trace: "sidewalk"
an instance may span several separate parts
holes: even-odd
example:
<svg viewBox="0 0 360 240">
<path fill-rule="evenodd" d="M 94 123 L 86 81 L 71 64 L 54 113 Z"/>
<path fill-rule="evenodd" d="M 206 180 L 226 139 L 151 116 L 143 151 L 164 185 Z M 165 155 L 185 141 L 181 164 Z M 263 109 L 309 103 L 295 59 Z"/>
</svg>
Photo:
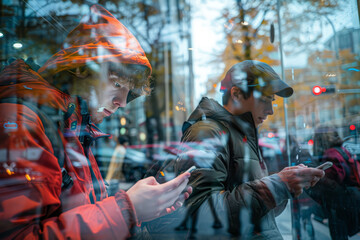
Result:
<svg viewBox="0 0 360 240">
<path fill-rule="evenodd" d="M 213 218 L 209 212 L 209 211 L 204 212 L 200 210 L 201 220 L 197 223 L 198 231 L 193 239 L 215 240 L 220 239 L 230 239 L 230 238 L 226 231 L 226 227 L 219 229 L 214 229 L 211 227 L 213 223 Z M 282 214 L 277 217 L 276 220 L 279 229 L 284 239 L 285 240 L 293 240 L 292 236 L 291 213 L 290 201 L 286 207 Z M 179 216 L 171 229 L 158 235 L 159 239 L 191 239 L 190 236 L 189 231 L 174 231 L 173 228 L 179 224 L 184 216 Z M 315 240 L 331 240 L 328 226 L 313 219 L 313 216 L 311 219 L 314 228 L 315 236 Z M 119 185 L 120 189 L 127 191 L 131 186 L 135 184 L 134 182 L 121 182 Z M 301 239 L 304 240 L 310 239 L 306 233 L 303 229 Z M 350 240 L 360 240 L 360 232 L 358 234 L 348 239 Z M 190 227 L 190 220 L 187 225 Z M 223 220 L 224 226 L 226 221 Z"/>
<path fill-rule="evenodd" d="M 288 203 L 286 208 L 283 213 L 276 218 L 276 221 L 279 229 L 283 236 L 284 240 L 293 240 L 292 236 L 291 221 L 291 216 L 290 203 Z M 331 239 L 328 226 L 313 219 L 313 216 L 311 220 L 313 225 L 315 234 L 315 240 L 331 240 Z M 360 233 L 358 233 L 358 234 L 354 236 L 349 238 L 349 240 L 360 240 Z M 302 231 L 302 235 L 301 239 L 311 239 L 306 235 L 305 231 Z"/>
</svg>

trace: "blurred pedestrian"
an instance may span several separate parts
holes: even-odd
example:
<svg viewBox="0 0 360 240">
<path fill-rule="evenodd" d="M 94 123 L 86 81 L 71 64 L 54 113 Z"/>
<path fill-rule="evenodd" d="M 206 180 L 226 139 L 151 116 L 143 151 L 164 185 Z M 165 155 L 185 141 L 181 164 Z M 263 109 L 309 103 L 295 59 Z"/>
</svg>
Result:
<svg viewBox="0 0 360 240">
<path fill-rule="evenodd" d="M 309 194 L 322 205 L 326 215 L 329 220 L 329 226 L 331 237 L 336 240 L 347 239 L 360 231 L 360 163 L 354 159 L 348 150 L 342 147 L 343 141 L 335 127 L 326 125 L 322 125 L 315 129 L 314 140 L 314 156 L 318 158 L 318 164 L 329 161 L 334 165 L 325 171 L 325 176 L 314 189 L 309 190 Z"/>
<path fill-rule="evenodd" d="M 314 227 L 311 220 L 311 215 L 318 204 L 304 191 L 299 197 L 293 199 L 292 204 L 292 222 L 293 228 L 296 234 L 299 239 L 308 239 L 312 240 L 315 239 L 315 234 Z M 291 165 L 295 165 L 302 164 L 309 166 L 314 162 L 310 153 L 307 149 L 303 149 L 297 140 L 295 135 L 290 134 L 292 135 L 288 135 L 289 141 L 290 153 Z M 287 152 L 287 146 L 288 145 L 284 144 L 283 153 L 284 159 L 283 166 L 289 165 L 289 160 Z"/>
<path fill-rule="evenodd" d="M 187 231 L 188 229 L 188 225 L 189 219 L 191 223 L 190 228 L 190 238 L 194 238 L 197 231 L 198 219 L 200 207 L 199 205 L 192 205 L 190 206 L 186 206 L 187 208 L 186 214 L 182 221 L 181 222 L 175 229 L 177 231 Z M 202 204 L 208 204 L 208 209 L 210 210 L 213 220 L 212 228 L 217 229 L 222 228 L 223 226 L 219 217 L 217 213 L 216 208 L 214 205 L 214 201 L 211 196 Z M 182 170 L 186 165 L 186 168 L 191 168 L 189 167 L 196 166 L 197 168 L 201 168 L 200 167 L 197 163 L 196 158 L 196 156 L 192 156 L 191 158 L 184 159 L 184 156 L 180 156 L 181 160 L 186 162 L 181 166 Z M 174 170 L 179 174 L 178 169 Z M 185 157 L 189 157 L 189 153 Z"/>
<path fill-rule="evenodd" d="M 117 144 L 112 155 L 108 169 L 107 174 L 105 179 L 110 185 L 110 195 L 118 190 L 119 183 L 122 181 L 125 181 L 125 177 L 123 171 L 123 166 L 126 154 L 126 147 L 127 147 L 129 143 L 128 138 L 120 135 L 117 139 Z"/>
</svg>

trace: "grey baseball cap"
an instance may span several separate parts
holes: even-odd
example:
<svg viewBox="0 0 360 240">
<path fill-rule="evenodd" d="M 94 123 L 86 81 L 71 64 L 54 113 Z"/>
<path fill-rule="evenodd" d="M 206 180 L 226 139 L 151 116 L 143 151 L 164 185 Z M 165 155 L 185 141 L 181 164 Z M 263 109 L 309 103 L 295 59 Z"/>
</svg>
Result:
<svg viewBox="0 0 360 240">
<path fill-rule="evenodd" d="M 263 62 L 252 60 L 247 60 L 233 65 L 227 73 L 225 77 L 221 82 L 221 86 L 220 90 L 224 91 L 234 86 L 238 87 L 245 91 L 250 87 L 254 87 L 254 89 L 259 91 L 266 95 L 270 95 L 274 94 L 283 97 L 289 97 L 293 94 L 293 90 L 290 86 L 280 79 L 279 75 L 267 64 Z"/>
</svg>

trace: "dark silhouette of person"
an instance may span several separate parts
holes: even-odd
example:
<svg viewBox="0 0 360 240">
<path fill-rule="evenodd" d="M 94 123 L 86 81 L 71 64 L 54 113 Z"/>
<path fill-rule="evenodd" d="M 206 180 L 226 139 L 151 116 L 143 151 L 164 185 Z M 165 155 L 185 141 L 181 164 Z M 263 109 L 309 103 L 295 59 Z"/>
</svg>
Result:
<svg viewBox="0 0 360 240">
<path fill-rule="evenodd" d="M 353 235 L 360 231 L 360 163 L 354 159 L 350 152 L 342 146 L 343 140 L 334 126 L 323 125 L 315 128 L 314 141 L 314 157 L 318 159 L 316 164 L 320 164 L 329 161 L 334 165 L 325 171 L 325 177 L 319 181 L 318 185 L 309 191 L 309 195 L 320 203 L 329 221 L 329 228 L 332 239 L 341 240 Z"/>
</svg>

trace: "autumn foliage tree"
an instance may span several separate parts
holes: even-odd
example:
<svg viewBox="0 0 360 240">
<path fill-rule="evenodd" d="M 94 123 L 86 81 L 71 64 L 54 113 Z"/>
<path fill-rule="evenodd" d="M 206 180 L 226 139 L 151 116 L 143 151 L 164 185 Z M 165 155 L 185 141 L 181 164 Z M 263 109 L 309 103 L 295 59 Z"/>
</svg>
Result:
<svg viewBox="0 0 360 240">
<path fill-rule="evenodd" d="M 224 8 L 221 18 L 216 21 L 222 21 L 224 25 L 223 31 L 226 44 L 225 48 L 216 59 L 220 59 L 225 66 L 223 72 L 219 77 L 211 79 L 209 86 L 215 86 L 221 81 L 230 67 L 238 62 L 249 59 L 257 60 L 265 62 L 272 66 L 278 66 L 280 62 L 280 57 L 278 53 L 279 41 L 277 22 L 277 8 L 278 0 L 234 0 L 229 6 Z M 299 0 L 283 1 L 279 0 L 281 11 L 283 39 L 284 50 L 288 53 L 298 53 L 307 50 L 314 50 L 314 44 L 321 36 L 321 24 L 319 29 L 311 33 L 311 38 L 309 38 L 309 32 L 314 26 L 314 22 L 320 18 L 341 10 L 341 6 L 346 5 L 339 0 L 322 0 L 318 1 L 310 0 Z M 207 89 L 210 94 L 214 93 L 215 89 L 212 87 Z M 275 38 L 274 42 L 269 41 L 271 37 Z M 271 28 L 274 35 L 271 36 Z"/>
</svg>

